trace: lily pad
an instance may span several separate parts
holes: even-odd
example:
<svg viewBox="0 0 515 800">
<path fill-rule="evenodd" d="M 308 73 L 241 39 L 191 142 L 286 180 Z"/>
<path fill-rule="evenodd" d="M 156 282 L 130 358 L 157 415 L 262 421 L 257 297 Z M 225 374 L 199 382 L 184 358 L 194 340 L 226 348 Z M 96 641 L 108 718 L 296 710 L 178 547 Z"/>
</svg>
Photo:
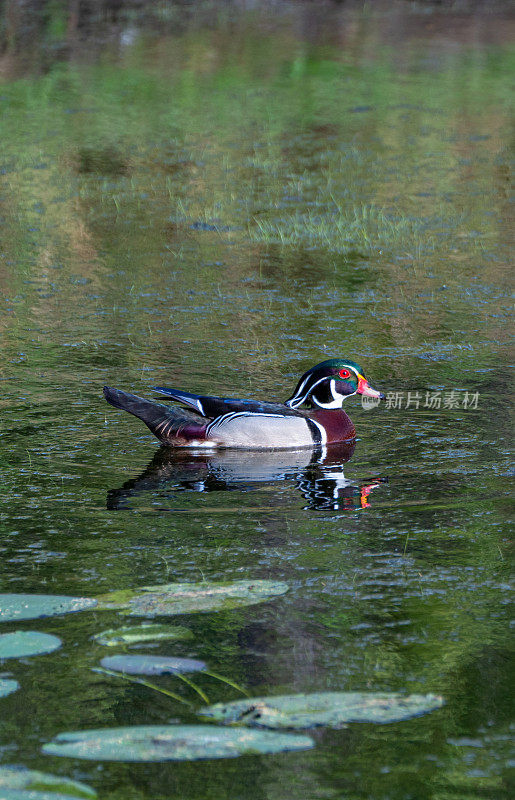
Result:
<svg viewBox="0 0 515 800">
<path fill-rule="evenodd" d="M 59 793 L 35 790 L 13 789 L 0 789 L 0 800 L 77 800 L 77 795 L 71 795 Z"/>
<path fill-rule="evenodd" d="M 95 790 L 83 783 L 67 778 L 21 767 L 13 766 L 1 766 L 0 771 L 0 800 L 4 797 L 4 789 L 16 789 L 31 790 L 41 793 L 56 792 L 61 799 L 65 793 L 68 797 L 94 799 L 97 795 Z"/>
<path fill-rule="evenodd" d="M 114 646 L 123 644 L 128 645 L 144 642 L 162 641 L 171 640 L 188 640 L 193 639 L 193 634 L 188 628 L 181 626 L 174 626 L 155 623 L 157 624 L 145 624 L 121 627 L 117 629 L 112 629 L 104 631 L 92 637 L 98 644 L 109 646 Z"/>
<path fill-rule="evenodd" d="M 61 615 L 93 608 L 97 605 L 97 601 L 92 598 L 37 594 L 0 594 L 0 621 L 24 620 Z"/>
<path fill-rule="evenodd" d="M 53 741 L 43 746 L 43 752 L 48 755 L 106 761 L 192 761 L 201 759 L 230 758 L 246 754 L 262 754 L 307 749 L 313 747 L 313 741 L 305 735 L 279 733 L 268 731 L 252 731 L 240 728 L 223 728 L 210 725 L 169 725 L 165 726 L 140 726 L 60 733 Z"/>
<path fill-rule="evenodd" d="M 19 688 L 19 684 L 16 680 L 8 679 L 0 679 L 0 697 L 4 697 L 14 692 Z"/>
<path fill-rule="evenodd" d="M 57 637 L 49 634 L 33 631 L 17 631 L 0 635 L 0 659 L 14 658 L 18 658 L 47 653 L 49 653 L 60 648 L 63 642 Z"/>
<path fill-rule="evenodd" d="M 97 598 L 99 610 L 122 610 L 123 614 L 144 616 L 173 615 L 205 611 L 220 611 L 262 602 L 289 591 L 286 583 L 267 580 L 243 580 L 232 582 L 171 583 L 163 585 L 142 587 L 132 590 L 115 591 Z"/>
<path fill-rule="evenodd" d="M 444 703 L 443 698 L 434 694 L 420 695 L 405 695 L 400 693 L 348 692 L 327 692 L 320 693 L 251 698 L 227 703 L 219 703 L 199 710 L 199 714 L 227 724 L 237 723 L 253 727 L 262 727 L 278 729 L 285 728 L 295 729 L 322 726 L 336 727 L 351 722 L 388 723 L 402 721 L 424 714 L 441 707 Z"/>
<path fill-rule="evenodd" d="M 167 674 L 179 674 L 204 670 L 208 667 L 204 662 L 192 659 L 146 655 L 116 655 L 106 657 L 101 660 L 101 666 L 106 669 L 128 674 L 156 675 Z"/>
</svg>

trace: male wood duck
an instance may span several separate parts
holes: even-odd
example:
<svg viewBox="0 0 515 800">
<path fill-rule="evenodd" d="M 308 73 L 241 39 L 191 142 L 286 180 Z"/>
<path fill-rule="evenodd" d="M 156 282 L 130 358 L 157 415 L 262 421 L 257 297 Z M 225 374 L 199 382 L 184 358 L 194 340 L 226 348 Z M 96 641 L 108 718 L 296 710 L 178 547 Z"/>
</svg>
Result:
<svg viewBox="0 0 515 800">
<path fill-rule="evenodd" d="M 162 443 L 169 446 L 198 448 L 279 449 L 296 449 L 352 441 L 356 435 L 354 425 L 342 408 L 344 398 L 357 394 L 369 397 L 384 398 L 382 394 L 370 387 L 361 369 L 355 362 L 345 359 L 330 359 L 316 365 L 301 377 L 292 396 L 283 403 L 263 402 L 250 400 L 204 396 L 164 387 L 155 387 L 155 391 L 170 397 L 187 408 L 165 406 L 110 387 L 104 387 L 104 396 L 109 403 L 140 418 Z M 308 406 L 307 410 L 300 410 L 302 405 Z"/>
</svg>

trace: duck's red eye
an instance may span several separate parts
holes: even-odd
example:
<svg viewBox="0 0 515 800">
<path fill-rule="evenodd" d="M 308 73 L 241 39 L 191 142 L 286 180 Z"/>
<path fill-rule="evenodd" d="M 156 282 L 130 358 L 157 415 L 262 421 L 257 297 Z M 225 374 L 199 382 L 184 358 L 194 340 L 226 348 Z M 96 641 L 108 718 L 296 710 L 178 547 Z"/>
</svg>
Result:
<svg viewBox="0 0 515 800">
<path fill-rule="evenodd" d="M 339 374 L 339 377 L 343 379 L 347 379 L 350 377 L 350 373 L 349 370 L 345 369 L 341 369 L 338 374 Z"/>
</svg>

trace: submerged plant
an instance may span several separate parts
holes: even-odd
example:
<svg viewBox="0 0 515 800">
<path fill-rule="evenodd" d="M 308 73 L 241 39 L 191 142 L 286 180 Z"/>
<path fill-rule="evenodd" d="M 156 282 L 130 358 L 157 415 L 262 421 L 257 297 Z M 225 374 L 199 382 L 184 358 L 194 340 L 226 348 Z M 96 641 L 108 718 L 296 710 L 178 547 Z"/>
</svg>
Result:
<svg viewBox="0 0 515 800">
<path fill-rule="evenodd" d="M 166 688 L 158 685 L 139 675 L 172 675 L 183 682 L 199 695 L 203 702 L 210 703 L 208 695 L 184 673 L 195 671 L 228 685 L 248 697 L 248 692 L 234 681 L 207 669 L 203 662 L 186 659 L 174 659 L 155 656 L 117 656 L 103 659 L 101 668 L 92 668 L 95 672 L 131 682 L 140 684 L 189 706 L 194 705 L 189 701 Z M 133 659 L 139 659 L 137 665 Z"/>
</svg>

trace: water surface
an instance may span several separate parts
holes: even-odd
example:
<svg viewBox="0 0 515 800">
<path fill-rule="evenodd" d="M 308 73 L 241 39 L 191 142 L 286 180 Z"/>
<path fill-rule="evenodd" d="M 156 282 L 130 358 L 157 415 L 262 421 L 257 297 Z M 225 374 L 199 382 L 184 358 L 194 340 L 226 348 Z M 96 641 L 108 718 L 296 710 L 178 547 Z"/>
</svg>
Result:
<svg viewBox="0 0 515 800">
<path fill-rule="evenodd" d="M 257 695 L 334 690 L 433 692 L 446 696 L 444 709 L 409 722 L 317 732 L 312 751 L 187 764 L 97 764 L 45 757 L 39 748 L 61 730 L 197 720 L 171 698 L 91 672 L 107 652 L 89 637 L 121 623 L 115 612 L 89 612 L 16 626 L 56 634 L 65 642 L 58 652 L 3 665 L 2 674 L 20 681 L 21 690 L 1 700 L 0 759 L 85 780 L 104 798 L 138 800 L 230 798 L 507 798 L 510 703 L 509 656 L 509 364 L 511 293 L 509 262 L 510 24 L 501 4 L 454 12 L 446 8 L 285 3 L 270 7 L 203 9 L 193 14 L 166 4 L 138 14 L 129 3 L 112 12 L 69 17 L 60 4 L 43 4 L 43 11 L 3 15 L 1 73 L 0 275 L 2 495 L 0 499 L 1 591 L 93 596 L 115 589 L 178 581 L 270 578 L 289 582 L 290 592 L 274 601 L 225 613 L 188 615 L 172 621 L 192 629 L 195 640 L 160 644 L 159 654 L 200 659 Z M 355 398 L 345 403 L 360 437 L 353 453 L 173 454 L 162 451 L 142 423 L 107 406 L 100 393 L 104 382 L 148 397 L 156 384 L 205 393 L 284 400 L 307 367 L 339 354 L 360 362 L 372 385 L 388 394 L 389 402 L 366 411 Z M 204 681 L 211 702 L 236 697 L 230 686 Z M 440 396 L 440 408 L 430 407 L 425 393 Z M 192 700 L 188 688 L 173 682 L 173 689 Z"/>
</svg>

